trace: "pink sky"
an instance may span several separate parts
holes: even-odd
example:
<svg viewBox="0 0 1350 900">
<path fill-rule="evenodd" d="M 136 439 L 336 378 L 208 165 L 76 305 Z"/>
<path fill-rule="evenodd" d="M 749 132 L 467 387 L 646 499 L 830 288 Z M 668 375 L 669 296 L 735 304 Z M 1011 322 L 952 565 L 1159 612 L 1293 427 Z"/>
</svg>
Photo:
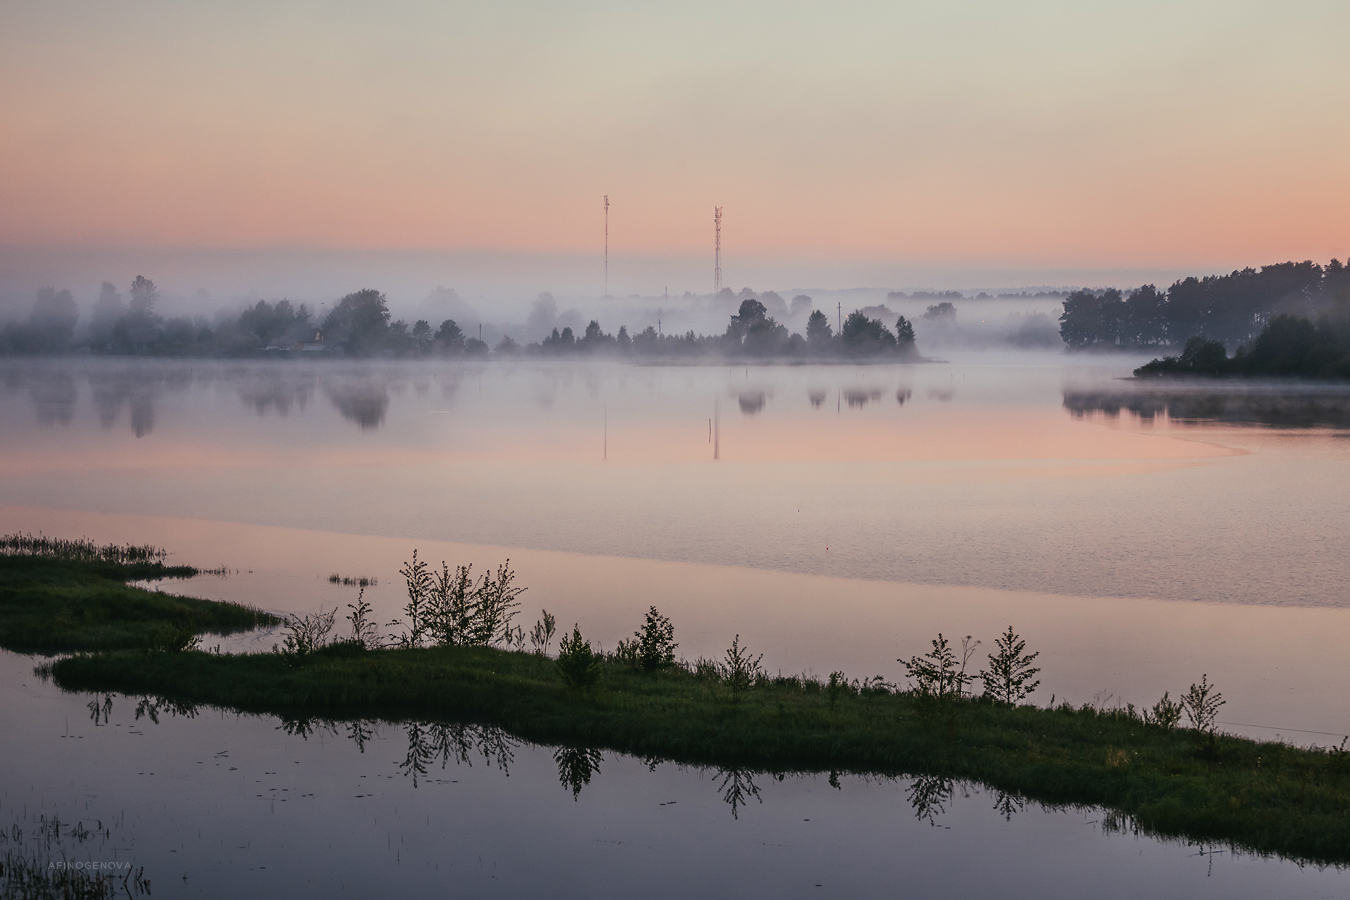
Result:
<svg viewBox="0 0 1350 900">
<path fill-rule="evenodd" d="M 0 245 L 35 247 L 342 248 L 570 255 L 598 252 L 602 239 L 602 194 L 610 195 L 612 255 L 693 258 L 711 253 L 711 208 L 723 205 L 728 256 L 1054 270 L 1228 267 L 1350 253 L 1350 69 L 1344 53 L 1350 6 L 1334 2 L 677 4 L 660 10 L 616 3 L 30 3 L 7 4 L 0 36 Z"/>
</svg>

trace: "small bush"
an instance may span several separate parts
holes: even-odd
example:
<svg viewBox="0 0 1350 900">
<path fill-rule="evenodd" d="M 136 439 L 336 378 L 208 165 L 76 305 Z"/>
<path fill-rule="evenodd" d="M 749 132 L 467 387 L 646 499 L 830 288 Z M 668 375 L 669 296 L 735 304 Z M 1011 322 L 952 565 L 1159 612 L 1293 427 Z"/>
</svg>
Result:
<svg viewBox="0 0 1350 900">
<path fill-rule="evenodd" d="M 335 624 L 337 607 L 326 613 L 322 611 L 312 615 L 303 615 L 294 614 L 287 617 L 285 626 L 288 632 L 279 651 L 283 655 L 295 662 L 303 661 L 308 655 L 326 646 L 328 642 L 328 637 Z"/>
<path fill-rule="evenodd" d="M 542 656 L 547 655 L 549 646 L 555 632 L 556 618 L 545 610 L 542 610 L 542 617 L 534 626 L 530 634 L 530 640 L 535 653 Z"/>
<path fill-rule="evenodd" d="M 1184 709 L 1193 729 L 1203 734 L 1213 734 L 1216 729 L 1218 709 L 1226 703 L 1221 694 L 1214 690 L 1214 686 L 1207 683 L 1207 675 L 1202 675 L 1201 684 L 1192 684 L 1188 692 L 1181 700 L 1181 705 Z"/>
<path fill-rule="evenodd" d="M 1165 729 L 1171 729 L 1180 721 L 1183 711 L 1183 707 L 1181 703 L 1170 699 L 1169 694 L 1165 691 L 1163 697 L 1151 709 L 1144 712 L 1143 719 L 1145 723 L 1159 726 Z"/>
<path fill-rule="evenodd" d="M 757 686 L 764 676 L 761 664 L 763 655 L 754 656 L 739 645 L 739 635 L 736 635 L 720 667 L 721 678 L 731 690 L 733 702 L 738 701 L 741 695 Z"/>
<path fill-rule="evenodd" d="M 590 645 L 582 636 L 576 624 L 570 636 L 564 635 L 560 645 L 560 654 L 556 661 L 557 670 L 564 683 L 570 687 L 581 689 L 590 687 L 598 683 L 600 672 L 600 662 Z"/>
</svg>

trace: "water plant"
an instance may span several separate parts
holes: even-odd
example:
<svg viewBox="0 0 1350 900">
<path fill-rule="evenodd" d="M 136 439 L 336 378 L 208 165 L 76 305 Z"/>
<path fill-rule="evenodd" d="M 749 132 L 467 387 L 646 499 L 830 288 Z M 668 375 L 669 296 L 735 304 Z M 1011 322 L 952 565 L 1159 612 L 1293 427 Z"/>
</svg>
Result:
<svg viewBox="0 0 1350 900">
<path fill-rule="evenodd" d="M 332 584 L 339 584 L 343 586 L 357 586 L 363 589 L 367 587 L 378 585 L 378 579 L 374 577 L 360 576 L 343 576 L 336 573 L 328 575 L 328 582 Z"/>
</svg>

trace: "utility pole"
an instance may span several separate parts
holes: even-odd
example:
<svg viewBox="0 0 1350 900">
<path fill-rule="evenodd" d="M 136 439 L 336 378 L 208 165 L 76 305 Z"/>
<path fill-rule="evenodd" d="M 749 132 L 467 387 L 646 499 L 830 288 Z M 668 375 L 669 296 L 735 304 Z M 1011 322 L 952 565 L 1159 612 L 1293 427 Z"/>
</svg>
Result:
<svg viewBox="0 0 1350 900">
<path fill-rule="evenodd" d="M 608 213 L 609 205 L 608 196 L 604 194 L 605 227 L 604 240 L 604 295 L 607 299 L 609 295 L 608 288 Z"/>
<path fill-rule="evenodd" d="M 842 335 L 842 317 L 841 310 L 842 306 L 841 302 L 837 302 L 837 334 Z"/>
</svg>

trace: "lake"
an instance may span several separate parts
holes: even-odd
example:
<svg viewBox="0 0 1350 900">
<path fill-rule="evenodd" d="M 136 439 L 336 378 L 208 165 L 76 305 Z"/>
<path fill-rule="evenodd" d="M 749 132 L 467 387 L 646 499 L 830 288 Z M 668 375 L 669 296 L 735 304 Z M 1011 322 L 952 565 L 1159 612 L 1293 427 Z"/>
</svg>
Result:
<svg viewBox="0 0 1350 900">
<path fill-rule="evenodd" d="M 166 588 L 296 613 L 355 603 L 357 588 L 329 583 L 330 574 L 376 579 L 366 593 L 382 623 L 398 617 L 403 601 L 399 567 L 417 549 L 421 558 L 483 568 L 509 558 L 523 585 L 523 625 L 546 609 L 608 649 L 634 631 L 651 604 L 673 619 L 682 656 L 721 656 L 736 633 L 774 671 L 903 677 L 897 658 L 922 653 L 937 633 L 980 640 L 979 660 L 1009 623 L 1041 654 L 1042 684 L 1033 701 L 1147 705 L 1208 675 L 1224 694 L 1223 729 L 1260 738 L 1326 745 L 1349 733 L 1350 521 L 1350 392 L 1321 386 L 1206 384 L 1165 390 L 1122 380 L 1140 358 L 957 352 L 941 365 L 649 366 L 538 361 L 507 364 L 71 360 L 0 364 L 0 529 L 165 545 L 177 560 L 229 570 Z M 106 825 L 106 836 L 70 845 L 71 858 L 135 860 L 159 890 L 193 896 L 371 893 L 595 896 L 601 893 L 718 896 L 1082 896 L 1323 896 L 1346 893 L 1346 874 L 1140 836 L 1096 810 L 1047 810 L 970 785 L 820 776 L 790 778 L 690 769 L 605 754 L 589 783 L 566 783 L 577 762 L 499 734 L 460 735 L 473 749 L 461 759 L 436 723 L 306 725 L 200 709 L 136 714 L 137 700 L 68 695 L 33 676 L 34 659 L 3 653 L 1 824 L 40 829 L 44 816 Z M 228 650 L 270 648 L 274 633 L 210 640 Z"/>
</svg>

